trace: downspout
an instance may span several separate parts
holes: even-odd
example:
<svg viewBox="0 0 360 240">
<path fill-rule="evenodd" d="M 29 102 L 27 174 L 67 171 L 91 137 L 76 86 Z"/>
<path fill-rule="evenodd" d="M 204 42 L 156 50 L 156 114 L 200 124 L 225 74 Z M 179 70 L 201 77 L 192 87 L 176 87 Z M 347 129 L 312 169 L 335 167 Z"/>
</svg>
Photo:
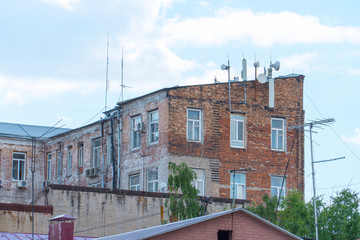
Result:
<svg viewBox="0 0 360 240">
<path fill-rule="evenodd" d="M 111 160 L 113 172 L 112 183 L 112 189 L 115 189 L 116 187 L 116 168 L 115 164 L 114 147 L 114 125 L 114 114 L 112 114 L 111 117 L 110 122 L 111 120 L 111 133 L 110 138 L 111 144 L 110 142 L 111 152 Z"/>
<path fill-rule="evenodd" d="M 120 119 L 120 110 L 118 110 L 117 113 L 117 123 L 118 137 L 118 159 L 117 164 L 118 162 L 117 181 L 117 188 L 120 188 L 120 184 L 121 168 L 121 154 L 122 136 L 121 132 L 122 126 L 122 119 Z"/>
<path fill-rule="evenodd" d="M 105 170 L 104 169 L 104 146 L 103 142 L 104 138 L 104 119 L 101 123 L 101 149 L 102 153 L 101 156 L 102 160 L 101 173 L 102 171 L 101 184 L 102 188 L 106 187 L 105 186 L 104 179 Z"/>
</svg>

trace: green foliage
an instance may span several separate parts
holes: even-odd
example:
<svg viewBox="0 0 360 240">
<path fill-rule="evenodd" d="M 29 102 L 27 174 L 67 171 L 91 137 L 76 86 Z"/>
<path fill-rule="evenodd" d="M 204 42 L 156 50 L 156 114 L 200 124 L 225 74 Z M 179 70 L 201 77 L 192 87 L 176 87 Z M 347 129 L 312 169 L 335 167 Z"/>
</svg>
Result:
<svg viewBox="0 0 360 240">
<path fill-rule="evenodd" d="M 348 189 L 344 189 L 334 197 L 332 197 L 332 202 L 330 205 L 326 206 L 322 198 L 318 197 L 316 201 L 318 217 L 319 239 L 338 240 L 358 239 L 360 236 L 360 214 L 359 203 L 360 199 L 358 194 Z M 248 209 L 258 215 L 274 223 L 298 236 L 315 239 L 314 210 L 313 199 L 307 203 L 303 200 L 303 195 L 297 191 L 292 191 L 281 201 L 281 205 L 275 219 L 276 204 L 277 200 L 276 197 L 271 198 L 266 195 L 263 198 L 264 203 L 256 206 L 252 206 Z"/>
<path fill-rule="evenodd" d="M 168 188 L 170 193 L 174 193 L 165 201 L 165 206 L 167 207 L 169 216 L 172 216 L 173 219 L 181 220 L 190 218 L 200 216 L 203 211 L 203 208 L 199 201 L 198 195 L 198 190 L 192 185 L 192 181 L 196 178 L 196 173 L 192 170 L 183 162 L 178 165 L 169 161 L 169 169 L 170 173 L 168 180 Z"/>
</svg>

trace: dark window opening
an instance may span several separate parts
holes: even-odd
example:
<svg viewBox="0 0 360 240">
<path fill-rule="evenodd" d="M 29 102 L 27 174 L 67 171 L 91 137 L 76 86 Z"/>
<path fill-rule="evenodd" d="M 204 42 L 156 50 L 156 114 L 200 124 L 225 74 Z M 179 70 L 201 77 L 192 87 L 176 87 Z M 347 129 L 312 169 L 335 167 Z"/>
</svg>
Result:
<svg viewBox="0 0 360 240">
<path fill-rule="evenodd" d="M 216 239 L 221 240 L 231 240 L 232 238 L 232 231 L 229 231 L 219 230 L 217 236 L 218 234 L 218 238 Z"/>
</svg>

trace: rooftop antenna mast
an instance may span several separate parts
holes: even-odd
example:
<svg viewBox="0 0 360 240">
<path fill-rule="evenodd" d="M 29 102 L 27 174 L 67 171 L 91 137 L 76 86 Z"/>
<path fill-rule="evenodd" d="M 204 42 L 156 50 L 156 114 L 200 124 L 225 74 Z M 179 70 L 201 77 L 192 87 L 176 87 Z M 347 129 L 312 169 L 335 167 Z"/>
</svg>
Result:
<svg viewBox="0 0 360 240">
<path fill-rule="evenodd" d="M 108 54 L 109 50 L 109 33 L 108 31 L 107 40 L 107 55 L 106 70 L 106 84 L 105 99 L 105 112 L 107 109 L 107 95 L 109 88 L 108 74 L 109 58 Z"/>
<path fill-rule="evenodd" d="M 122 51 L 121 66 L 121 101 L 123 101 L 123 91 L 124 87 L 123 78 L 123 52 L 124 48 L 122 45 Z"/>
<path fill-rule="evenodd" d="M 319 239 L 318 234 L 318 226 L 317 215 L 316 196 L 315 177 L 314 163 L 320 162 L 324 162 L 322 161 L 314 161 L 313 150 L 312 130 L 313 126 L 321 125 L 325 126 L 335 121 L 335 119 L 333 118 L 327 118 L 329 119 L 324 119 L 316 121 L 314 121 L 300 125 L 293 126 L 288 128 L 289 129 L 304 129 L 304 127 L 309 127 L 310 133 L 310 138 L 311 158 L 312 171 L 313 189 L 313 202 L 314 206 L 315 226 L 315 230 L 316 240 L 318 240 Z M 338 159 L 333 159 L 336 160 Z"/>
</svg>

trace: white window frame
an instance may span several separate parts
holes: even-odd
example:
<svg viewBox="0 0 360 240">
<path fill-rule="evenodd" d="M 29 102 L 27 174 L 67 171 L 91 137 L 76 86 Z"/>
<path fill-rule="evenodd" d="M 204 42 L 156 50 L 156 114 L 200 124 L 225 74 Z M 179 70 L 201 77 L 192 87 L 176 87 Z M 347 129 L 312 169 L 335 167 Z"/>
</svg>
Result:
<svg viewBox="0 0 360 240">
<path fill-rule="evenodd" d="M 91 167 L 99 167 L 101 162 L 101 138 L 97 138 L 92 140 L 92 156 Z M 100 144 L 97 144 L 98 143 Z"/>
<path fill-rule="evenodd" d="M 238 199 L 246 199 L 246 174 L 244 173 L 235 173 L 235 198 Z M 231 200 L 233 198 L 234 190 L 234 174 L 233 171 L 230 175 L 230 196 Z M 239 179 L 237 182 L 237 175 Z M 238 191 L 242 189 L 242 192 Z"/>
<path fill-rule="evenodd" d="M 82 142 L 81 141 L 78 145 L 78 167 L 83 167 L 84 153 L 84 143 Z"/>
<path fill-rule="evenodd" d="M 137 174 L 133 174 L 129 176 L 129 190 L 140 191 L 140 184 L 141 180 L 140 177 L 140 173 L 135 173 Z M 132 179 L 136 177 L 138 177 L 139 181 L 138 183 L 134 184 L 133 185 Z"/>
<path fill-rule="evenodd" d="M 47 171 L 46 176 L 48 181 L 51 181 L 51 167 L 52 157 L 52 153 L 47 153 Z"/>
<path fill-rule="evenodd" d="M 194 179 L 192 183 L 194 187 L 198 190 L 199 190 L 198 195 L 199 196 L 205 196 L 205 170 L 203 169 L 192 169 L 196 174 L 196 179 Z"/>
<path fill-rule="evenodd" d="M 187 141 L 197 142 L 201 142 L 202 138 L 202 110 L 200 109 L 196 109 L 188 108 L 187 111 Z M 199 119 L 189 118 L 189 112 L 191 111 L 200 113 L 199 114 Z M 198 131 L 198 140 L 195 136 L 195 132 Z M 198 128 L 198 130 L 195 129 Z M 197 125 L 199 126 L 196 126 Z"/>
<path fill-rule="evenodd" d="M 231 114 L 230 119 L 230 146 L 234 148 L 245 148 L 245 128 L 246 130 L 245 123 L 245 115 L 243 114 Z M 240 137 L 239 135 L 239 125 L 241 125 L 242 123 L 242 133 Z"/>
<path fill-rule="evenodd" d="M 276 197 L 278 197 L 279 198 L 281 187 L 283 179 L 284 179 L 284 185 L 281 193 L 281 197 L 286 197 L 286 185 L 287 183 L 286 178 L 285 176 L 285 180 L 283 176 L 271 176 L 271 196 L 274 196 L 273 191 L 273 190 L 276 191 Z M 275 180 L 277 180 L 279 184 L 275 184 Z"/>
<path fill-rule="evenodd" d="M 68 147 L 67 150 L 67 170 L 70 171 L 72 170 L 72 161 L 73 157 L 72 152 L 72 147 Z"/>
<path fill-rule="evenodd" d="M 137 123 L 141 122 L 141 115 L 136 116 L 132 117 L 131 118 L 131 147 L 132 149 L 136 149 L 141 147 L 141 131 L 137 131 L 136 128 Z M 136 139 L 140 139 L 138 141 L 137 143 Z"/>
<path fill-rule="evenodd" d="M 62 156 L 60 148 L 57 152 L 57 179 L 58 177 L 59 179 L 62 174 Z"/>
<path fill-rule="evenodd" d="M 154 144 L 158 143 L 159 139 L 159 111 L 157 110 L 155 110 L 148 113 L 149 126 L 148 127 L 149 136 L 148 134 L 149 142 L 150 144 Z M 154 118 L 154 116 L 157 116 L 157 118 Z"/>
<path fill-rule="evenodd" d="M 154 169 L 156 170 L 151 170 L 151 169 L 147 171 L 147 191 L 150 192 L 158 192 L 158 168 Z M 156 175 L 156 179 L 154 178 L 155 179 L 150 179 L 152 175 L 152 174 Z"/>
<path fill-rule="evenodd" d="M 285 142 L 286 136 L 286 132 L 285 130 L 286 122 L 284 118 L 278 118 L 274 117 L 272 118 L 271 119 L 271 150 L 280 151 L 285 151 L 286 147 L 285 145 L 286 141 Z M 274 119 L 276 121 L 281 121 L 282 123 L 282 128 L 274 127 L 273 124 Z M 282 147 L 279 147 L 279 137 L 280 133 L 282 135 L 282 139 L 281 141 Z M 274 147 L 273 141 L 273 137 L 275 140 L 275 145 Z"/>
<path fill-rule="evenodd" d="M 17 181 L 26 179 L 26 155 L 25 153 L 17 152 L 13 152 L 12 167 L 12 180 Z M 22 155 L 23 157 L 24 158 L 19 158 L 15 157 L 15 153 L 17 155 Z M 14 172 L 16 166 L 16 179 L 14 176 Z"/>
</svg>

